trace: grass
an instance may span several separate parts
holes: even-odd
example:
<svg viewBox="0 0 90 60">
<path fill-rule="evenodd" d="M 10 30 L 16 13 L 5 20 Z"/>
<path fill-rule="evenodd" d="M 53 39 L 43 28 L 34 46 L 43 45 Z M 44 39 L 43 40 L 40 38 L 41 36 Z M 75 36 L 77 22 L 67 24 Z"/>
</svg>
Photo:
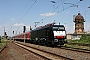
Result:
<svg viewBox="0 0 90 60">
<path fill-rule="evenodd" d="M 0 57 L 1 58 L 2 58 L 1 54 Z"/>
<path fill-rule="evenodd" d="M 90 40 L 68 40 L 68 43 L 77 43 L 86 44 L 90 44 Z"/>
<path fill-rule="evenodd" d="M 65 44 L 66 47 L 69 47 L 73 49 L 74 48 L 83 49 L 90 50 L 90 47 L 89 46 L 85 46 L 73 45 Z"/>
<path fill-rule="evenodd" d="M 0 48 L 1 50 L 4 46 L 5 48 L 5 46 L 7 42 L 7 40 L 5 39 L 1 39 Z"/>
<path fill-rule="evenodd" d="M 7 42 L 7 40 L 5 39 L 1 39 L 0 45 L 0 49 L 2 49 L 6 46 Z M 2 55 L 0 55 L 0 58 L 2 58 Z"/>
<path fill-rule="evenodd" d="M 90 40 L 88 39 L 84 39 L 86 40 L 68 40 L 68 43 L 75 43 L 86 44 L 90 44 Z M 82 49 L 90 50 L 90 46 L 80 46 L 77 44 L 72 45 L 66 44 L 65 45 L 65 46 L 73 48 L 77 48 Z"/>
</svg>

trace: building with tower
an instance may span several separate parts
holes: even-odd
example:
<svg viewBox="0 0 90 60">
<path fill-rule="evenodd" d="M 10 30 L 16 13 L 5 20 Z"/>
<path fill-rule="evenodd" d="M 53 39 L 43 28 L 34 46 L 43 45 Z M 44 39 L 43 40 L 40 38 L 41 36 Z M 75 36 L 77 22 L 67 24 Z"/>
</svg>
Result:
<svg viewBox="0 0 90 60">
<path fill-rule="evenodd" d="M 85 33 L 84 28 L 84 23 L 85 21 L 83 16 L 82 16 L 79 12 L 77 16 L 74 16 L 73 22 L 75 23 L 75 28 L 73 29 L 75 29 L 73 34 L 67 34 L 67 39 L 72 39 L 73 40 L 80 39 L 82 34 L 84 34 Z"/>
<path fill-rule="evenodd" d="M 73 22 L 75 23 L 75 29 L 74 34 L 84 34 L 84 23 L 85 21 L 83 17 L 79 12 L 78 15 L 74 18 Z"/>
<path fill-rule="evenodd" d="M 72 17 L 74 18 L 73 21 L 75 24 L 75 28 L 73 29 L 75 29 L 73 34 L 67 34 L 67 39 L 74 40 L 80 40 L 80 39 L 83 34 L 87 34 L 85 35 L 90 36 L 90 31 L 85 32 L 84 27 L 84 23 L 85 21 L 83 16 L 79 13 L 78 14 L 78 15 Z"/>
</svg>

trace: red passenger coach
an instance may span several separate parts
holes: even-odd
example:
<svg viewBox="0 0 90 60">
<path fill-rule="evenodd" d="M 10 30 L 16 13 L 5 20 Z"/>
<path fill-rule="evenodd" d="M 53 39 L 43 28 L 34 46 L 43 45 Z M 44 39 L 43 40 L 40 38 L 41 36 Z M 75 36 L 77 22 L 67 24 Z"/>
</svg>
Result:
<svg viewBox="0 0 90 60">
<path fill-rule="evenodd" d="M 25 38 L 28 39 L 30 39 L 30 32 L 25 32 L 24 35 L 25 33 Z"/>
<path fill-rule="evenodd" d="M 16 35 L 12 37 L 14 40 L 21 41 L 25 41 L 23 40 L 29 41 L 30 39 L 30 31 L 20 34 Z"/>
</svg>

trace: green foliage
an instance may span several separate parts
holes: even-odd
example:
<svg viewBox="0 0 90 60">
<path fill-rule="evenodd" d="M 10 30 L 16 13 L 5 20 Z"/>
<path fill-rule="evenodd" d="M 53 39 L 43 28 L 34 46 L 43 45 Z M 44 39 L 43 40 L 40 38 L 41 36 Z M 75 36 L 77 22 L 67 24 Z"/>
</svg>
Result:
<svg viewBox="0 0 90 60">
<path fill-rule="evenodd" d="M 7 40 L 6 39 L 2 39 L 0 45 L 0 49 L 1 49 L 7 44 Z"/>
<path fill-rule="evenodd" d="M 1 58 L 2 58 L 1 54 L 0 57 Z"/>
<path fill-rule="evenodd" d="M 90 36 L 88 36 L 88 41 L 90 44 Z"/>
<path fill-rule="evenodd" d="M 78 45 L 79 43 L 82 44 L 90 44 L 90 36 L 89 36 L 85 34 L 83 34 L 80 39 L 81 40 L 68 40 L 68 43 L 78 43 L 73 45 L 73 44 L 68 45 L 70 44 L 68 44 L 66 45 L 73 48 L 77 48 L 90 50 L 90 46 L 82 46 Z"/>
<path fill-rule="evenodd" d="M 83 34 L 80 39 L 81 40 L 87 40 L 88 39 L 86 34 Z"/>
<path fill-rule="evenodd" d="M 68 40 L 68 42 L 73 43 L 77 43 L 86 44 L 90 44 L 90 36 L 88 36 L 85 34 L 83 34 L 80 39 L 81 40 Z"/>
</svg>

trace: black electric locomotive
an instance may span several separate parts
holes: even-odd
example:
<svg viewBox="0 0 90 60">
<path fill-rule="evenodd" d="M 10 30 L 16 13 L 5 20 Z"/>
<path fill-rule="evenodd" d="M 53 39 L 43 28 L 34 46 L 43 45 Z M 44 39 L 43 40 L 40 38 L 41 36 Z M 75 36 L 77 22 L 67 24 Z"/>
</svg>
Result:
<svg viewBox="0 0 90 60">
<path fill-rule="evenodd" d="M 64 25 L 54 25 L 54 23 L 50 24 L 46 24 L 48 25 L 38 27 L 30 32 L 31 34 L 31 38 L 32 42 L 36 44 L 49 45 L 56 45 L 54 46 L 61 45 L 65 45 L 63 44 L 67 42 L 66 37 L 66 33 Z"/>
</svg>

